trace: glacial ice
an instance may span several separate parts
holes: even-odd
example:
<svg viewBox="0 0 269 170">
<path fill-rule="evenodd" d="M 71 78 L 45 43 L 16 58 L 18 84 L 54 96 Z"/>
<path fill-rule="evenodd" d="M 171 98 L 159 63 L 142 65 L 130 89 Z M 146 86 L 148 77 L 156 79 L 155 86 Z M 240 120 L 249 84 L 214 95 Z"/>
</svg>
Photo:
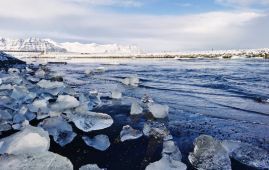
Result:
<svg viewBox="0 0 269 170">
<path fill-rule="evenodd" d="M 13 98 L 14 99 L 22 102 L 27 100 L 31 100 L 35 98 L 36 96 L 36 94 L 28 91 L 28 89 L 24 86 L 14 86 L 13 89 L 11 96 L 11 98 Z"/>
<path fill-rule="evenodd" d="M 224 140 L 222 143 L 223 147 L 227 150 L 230 156 L 231 157 L 236 160 L 242 163 L 243 164 L 260 169 L 264 169 L 269 168 L 269 152 L 260 148 L 247 143 L 243 143 L 239 141 Z"/>
<path fill-rule="evenodd" d="M 8 71 L 9 74 L 19 74 L 20 72 L 20 70 L 16 68 L 9 68 Z"/>
<path fill-rule="evenodd" d="M 103 151 L 107 150 L 109 148 L 110 144 L 109 137 L 105 135 L 98 135 L 92 138 L 87 137 L 89 136 L 83 136 L 82 138 L 87 145 L 92 147 L 98 150 Z"/>
<path fill-rule="evenodd" d="M 0 86 L 3 82 L 1 78 L 0 77 Z"/>
<path fill-rule="evenodd" d="M 123 84 L 132 86 L 137 87 L 139 84 L 139 79 L 137 75 L 133 75 L 133 76 L 128 77 L 120 81 L 123 83 Z"/>
<path fill-rule="evenodd" d="M 90 69 L 86 69 L 84 73 L 87 75 L 89 75 L 93 74 L 93 71 Z"/>
<path fill-rule="evenodd" d="M 143 132 L 145 136 L 153 136 L 155 138 L 167 138 L 165 137 L 170 136 L 170 132 L 169 131 L 163 123 L 152 121 L 147 121 L 144 125 Z"/>
<path fill-rule="evenodd" d="M 20 130 L 25 128 L 25 127 L 29 125 L 29 121 L 28 120 L 24 120 L 23 122 L 15 124 L 12 125 L 12 128 L 16 130 Z"/>
<path fill-rule="evenodd" d="M 4 155 L 0 156 L 0 160 L 1 170 L 73 170 L 73 166 L 71 162 L 67 158 L 51 152 L 44 152 L 40 153 L 30 153 L 18 155 Z"/>
<path fill-rule="evenodd" d="M 26 120 L 25 116 L 21 114 L 15 114 L 13 118 L 13 123 L 17 124 L 20 123 L 21 123 Z"/>
<path fill-rule="evenodd" d="M 123 142 L 127 140 L 131 140 L 140 138 L 143 135 L 141 131 L 133 129 L 131 126 L 127 125 L 125 127 L 124 125 L 120 133 L 120 140 Z"/>
<path fill-rule="evenodd" d="M 131 115 L 135 115 L 142 114 L 143 113 L 143 109 L 139 104 L 138 102 L 132 102 L 130 113 Z"/>
<path fill-rule="evenodd" d="M 42 127 L 44 130 L 48 131 L 49 135 L 52 135 L 55 142 L 59 144 L 60 146 L 64 146 L 69 143 L 75 138 L 76 134 L 77 133 L 74 133 L 71 125 L 66 122 L 63 118 L 59 117 L 55 117 L 51 118 L 48 118 L 44 120 L 40 123 L 39 124 L 38 126 Z"/>
<path fill-rule="evenodd" d="M 118 89 L 114 89 L 113 91 L 112 89 L 111 95 L 112 99 L 121 99 L 122 98 L 122 94 L 120 90 Z"/>
<path fill-rule="evenodd" d="M 43 69 L 39 68 L 41 69 L 39 69 L 35 72 L 35 76 L 39 78 L 44 78 L 46 73 Z"/>
<path fill-rule="evenodd" d="M 185 164 L 180 161 L 174 160 L 172 159 L 167 155 L 163 156 L 159 161 L 152 163 L 150 163 L 146 168 L 146 170 L 186 170 L 187 168 Z"/>
<path fill-rule="evenodd" d="M 195 139 L 194 146 L 195 144 L 194 152 L 189 154 L 188 158 L 190 162 L 195 168 L 203 170 L 213 169 L 216 170 L 231 170 L 231 163 L 228 152 L 226 150 L 219 141 L 214 139 L 213 137 L 206 135 L 202 135 Z"/>
<path fill-rule="evenodd" d="M 86 165 L 85 165 L 79 168 L 79 170 L 106 170 L 104 169 L 99 168 L 97 164 L 88 164 Z"/>
<path fill-rule="evenodd" d="M 50 144 L 50 139 L 48 133 L 41 128 L 37 127 L 27 126 L 26 128 L 21 131 L 7 137 L 0 140 L 0 154 L 4 154 L 4 153 L 17 155 L 18 154 L 31 153 L 35 153 L 48 151 Z"/>
<path fill-rule="evenodd" d="M 78 100 L 74 97 L 69 95 L 59 95 L 56 101 L 57 102 L 51 105 L 51 109 L 54 111 L 63 111 L 67 109 L 71 109 L 79 106 L 80 104 Z"/>
<path fill-rule="evenodd" d="M 40 113 L 40 114 L 39 116 L 38 114 L 38 119 L 41 119 L 45 117 L 41 115 L 42 114 L 49 115 L 46 113 L 49 113 L 48 102 L 48 101 L 44 99 L 38 100 L 40 99 L 36 99 L 32 104 L 28 105 L 29 110 L 32 112 Z"/>
<path fill-rule="evenodd" d="M 89 132 L 91 131 L 104 129 L 110 127 L 113 123 L 113 121 L 112 117 L 106 114 L 102 113 L 91 112 L 88 112 L 84 113 L 80 113 L 68 114 L 68 117 L 73 121 L 76 126 L 76 127 L 85 132 Z"/>
<path fill-rule="evenodd" d="M 64 84 L 63 82 L 53 81 L 43 79 L 37 83 L 38 86 L 45 89 L 50 89 L 61 88 L 65 85 Z"/>
<path fill-rule="evenodd" d="M 105 68 L 103 67 L 98 67 L 93 70 L 97 73 L 101 73 L 105 72 Z"/>
<path fill-rule="evenodd" d="M 150 103 L 149 105 L 148 103 L 148 108 L 149 110 L 155 118 L 164 118 L 168 116 L 169 108 L 167 105 L 162 105 L 154 103 Z"/>
</svg>

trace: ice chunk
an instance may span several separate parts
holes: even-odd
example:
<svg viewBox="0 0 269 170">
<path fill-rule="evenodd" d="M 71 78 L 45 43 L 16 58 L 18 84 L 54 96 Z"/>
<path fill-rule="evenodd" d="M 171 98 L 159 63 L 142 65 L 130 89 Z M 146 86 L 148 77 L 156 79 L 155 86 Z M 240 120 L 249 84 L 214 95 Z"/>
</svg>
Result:
<svg viewBox="0 0 269 170">
<path fill-rule="evenodd" d="M 0 154 L 8 153 L 9 154 L 13 154 L 18 155 L 16 154 L 32 153 L 43 152 L 48 151 L 50 145 L 50 141 L 48 133 L 41 128 L 29 126 L 26 127 L 26 128 L 21 131 L 14 134 L 8 137 L 4 138 L 0 140 Z"/>
<path fill-rule="evenodd" d="M 93 138 L 90 138 L 86 136 L 83 136 L 82 138 L 87 145 L 92 147 L 98 150 L 103 151 L 107 150 L 109 148 L 110 144 L 109 137 L 106 135 L 98 135 Z"/>
<path fill-rule="evenodd" d="M 167 155 L 164 155 L 159 161 L 152 163 L 149 164 L 146 168 L 146 170 L 186 170 L 187 168 L 187 166 L 183 163 L 180 161 L 171 159 L 171 157 Z"/>
<path fill-rule="evenodd" d="M 0 120 L 11 120 L 12 119 L 12 115 L 6 110 L 0 110 Z"/>
<path fill-rule="evenodd" d="M 111 95 L 112 99 L 121 99 L 122 98 L 122 94 L 120 90 L 119 89 L 116 89 L 112 90 L 111 94 L 113 95 Z"/>
<path fill-rule="evenodd" d="M 65 85 L 63 84 L 65 83 L 56 81 L 44 80 L 44 79 L 40 81 L 36 84 L 42 88 L 46 89 L 50 89 L 61 88 Z"/>
<path fill-rule="evenodd" d="M 36 94 L 28 91 L 28 89 L 24 86 L 14 86 L 13 89 L 11 96 L 11 98 L 22 101 L 30 100 L 35 98 L 36 96 Z"/>
<path fill-rule="evenodd" d="M 16 123 L 21 123 L 26 120 L 25 116 L 21 114 L 15 114 L 13 118 L 13 123 L 18 124 Z"/>
<path fill-rule="evenodd" d="M 212 137 L 207 135 L 202 135 L 195 139 L 194 146 L 195 144 L 194 152 L 189 154 L 188 158 L 190 162 L 195 168 L 203 170 L 213 169 L 216 170 L 231 170 L 231 162 L 228 153 L 224 147 L 222 146 L 220 142 L 216 140 Z"/>
<path fill-rule="evenodd" d="M 235 141 L 225 140 L 221 142 L 224 147 L 229 153 L 230 157 L 242 163 L 251 167 L 254 167 L 258 169 L 264 169 L 269 168 L 269 152 L 258 147 L 254 146 L 250 144 L 239 142 L 241 141 Z"/>
<path fill-rule="evenodd" d="M 154 102 L 152 98 L 146 94 L 145 93 L 141 99 L 142 102 L 145 103 L 153 103 Z"/>
<path fill-rule="evenodd" d="M 105 72 L 105 68 L 103 67 L 97 67 L 94 71 L 98 73 L 102 73 Z"/>
<path fill-rule="evenodd" d="M 50 152 L 42 152 L 42 153 L 14 155 L 4 155 L 0 156 L 0 160 L 1 170 L 73 170 L 73 166 L 71 162 L 66 158 L 57 154 Z"/>
<path fill-rule="evenodd" d="M 63 111 L 67 109 L 71 109 L 79 106 L 80 104 L 78 100 L 74 97 L 69 95 L 59 95 L 56 101 L 56 103 L 52 104 L 51 107 L 54 111 Z"/>
<path fill-rule="evenodd" d="M 166 141 L 163 142 L 163 147 L 162 154 L 167 154 L 173 157 L 173 159 L 177 160 L 181 160 L 182 158 L 181 152 L 180 152 L 178 147 L 176 145 L 174 141 L 170 140 Z"/>
<path fill-rule="evenodd" d="M 138 102 L 133 102 L 131 106 L 130 114 L 132 115 L 136 115 L 141 114 L 143 113 L 143 109 L 139 104 Z"/>
<path fill-rule="evenodd" d="M 24 120 L 23 122 L 15 124 L 12 125 L 12 128 L 16 130 L 20 130 L 25 128 L 25 127 L 29 125 L 29 121 L 28 120 Z"/>
<path fill-rule="evenodd" d="M 49 135 L 52 135 L 54 139 L 54 141 L 60 145 L 61 146 L 63 146 L 71 142 L 73 142 L 72 141 L 76 135 L 77 134 L 73 132 L 72 126 L 67 123 L 63 118 L 59 117 L 54 117 L 52 118 L 48 118 L 44 120 L 42 121 L 44 122 L 39 123 L 39 126 L 43 128 L 44 130 L 48 131 Z"/>
<path fill-rule="evenodd" d="M 147 121 L 144 125 L 143 131 L 144 135 L 149 136 L 153 136 L 155 138 L 165 138 L 170 135 L 170 132 L 169 131 L 163 123 L 151 121 Z"/>
<path fill-rule="evenodd" d="M 12 129 L 11 125 L 6 122 L 0 122 L 0 135 L 1 133 L 1 132 L 10 130 L 11 129 Z M 1 145 L 1 142 L 0 144 Z M 0 147 L 1 147 L 2 146 L 0 146 Z"/>
<path fill-rule="evenodd" d="M 43 69 L 39 68 L 41 69 L 39 69 L 35 72 L 35 76 L 39 78 L 44 78 L 46 73 Z"/>
<path fill-rule="evenodd" d="M 0 86 L 3 82 L 1 78 L 0 77 Z"/>
<path fill-rule="evenodd" d="M 104 169 L 99 168 L 97 164 L 88 164 L 86 165 L 85 165 L 79 168 L 79 170 L 106 170 Z"/>
<path fill-rule="evenodd" d="M 84 73 L 87 75 L 89 75 L 93 74 L 93 71 L 90 69 L 86 69 Z"/>
<path fill-rule="evenodd" d="M 37 112 L 48 113 L 49 111 L 48 105 L 48 101 L 44 99 L 40 100 L 36 99 L 32 104 L 28 105 L 29 110 L 32 112 Z"/>
<path fill-rule="evenodd" d="M 143 135 L 142 132 L 141 132 L 138 130 L 133 129 L 131 126 L 127 125 L 125 127 L 124 125 L 120 133 L 120 138 L 122 142 L 123 142 L 127 140 L 137 139 L 141 137 Z"/>
<path fill-rule="evenodd" d="M 133 75 L 133 76 L 128 77 L 120 81 L 124 84 L 127 85 L 135 86 L 136 88 L 139 84 L 139 79 L 137 75 Z"/>
<path fill-rule="evenodd" d="M 168 116 L 169 108 L 167 105 L 162 105 L 154 103 L 150 103 L 148 106 L 149 111 L 150 111 L 155 118 L 164 118 Z"/>
<path fill-rule="evenodd" d="M 104 129 L 109 127 L 113 124 L 113 120 L 111 116 L 108 115 L 103 113 L 87 112 L 86 113 L 82 113 L 68 114 L 68 117 L 73 121 L 77 128 L 78 128 L 85 132 L 89 132 L 91 131 Z"/>
</svg>

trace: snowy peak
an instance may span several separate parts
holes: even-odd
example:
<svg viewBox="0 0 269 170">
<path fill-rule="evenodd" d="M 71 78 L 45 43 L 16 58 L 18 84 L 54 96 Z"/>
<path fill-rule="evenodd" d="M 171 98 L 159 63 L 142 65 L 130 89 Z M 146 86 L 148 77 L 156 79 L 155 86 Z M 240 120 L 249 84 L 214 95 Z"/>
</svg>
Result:
<svg viewBox="0 0 269 170">
<path fill-rule="evenodd" d="M 56 52 L 71 52 L 78 53 L 99 54 L 135 54 L 142 53 L 140 52 L 142 51 L 135 46 L 129 45 L 107 44 L 103 45 L 94 43 L 88 44 L 84 44 L 76 42 L 74 42 L 58 43 L 50 39 L 31 38 L 21 39 L 12 39 L 0 38 L 0 50 L 29 51 L 35 51 Z"/>
<path fill-rule="evenodd" d="M 57 46 L 51 42 L 44 39 L 36 38 L 18 39 L 10 39 L 0 38 L 0 50 L 5 50 L 24 51 L 38 51 L 57 52 L 66 52 L 66 49 L 62 48 Z"/>
</svg>

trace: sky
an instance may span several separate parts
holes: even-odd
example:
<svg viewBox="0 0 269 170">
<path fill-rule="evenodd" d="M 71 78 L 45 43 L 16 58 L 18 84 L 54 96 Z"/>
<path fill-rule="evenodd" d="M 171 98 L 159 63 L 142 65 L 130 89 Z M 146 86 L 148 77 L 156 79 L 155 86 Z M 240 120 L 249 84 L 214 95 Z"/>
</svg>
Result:
<svg viewBox="0 0 269 170">
<path fill-rule="evenodd" d="M 21 38 L 32 37 L 49 38 L 59 42 L 73 42 L 107 44 L 114 43 L 125 45 L 135 45 L 145 51 L 151 52 L 208 50 L 261 48 L 265 48 L 269 47 L 269 0 L 0 0 L 0 37 L 9 38 Z"/>
</svg>

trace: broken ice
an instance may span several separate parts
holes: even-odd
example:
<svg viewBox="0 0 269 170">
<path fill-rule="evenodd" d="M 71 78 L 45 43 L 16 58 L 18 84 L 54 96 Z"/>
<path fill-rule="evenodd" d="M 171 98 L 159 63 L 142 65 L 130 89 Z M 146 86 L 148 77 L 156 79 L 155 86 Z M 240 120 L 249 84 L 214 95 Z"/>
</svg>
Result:
<svg viewBox="0 0 269 170">
<path fill-rule="evenodd" d="M 73 132 L 72 126 L 67 123 L 63 118 L 59 117 L 55 117 L 51 118 L 44 119 L 43 122 L 39 123 L 39 126 L 43 128 L 44 130 L 48 131 L 49 135 L 52 135 L 55 142 L 59 144 L 61 146 L 63 146 L 71 142 L 73 142 L 72 141 L 76 135 L 77 134 Z"/>
<path fill-rule="evenodd" d="M 122 98 L 122 94 L 120 90 L 118 89 L 114 89 L 113 91 L 112 89 L 111 95 L 112 99 L 121 99 Z"/>
<path fill-rule="evenodd" d="M 169 131 L 163 123 L 151 121 L 147 121 L 144 125 L 143 132 L 145 136 L 151 136 L 155 138 L 168 138 L 166 137 L 170 136 L 170 132 Z"/>
<path fill-rule="evenodd" d="M 135 115 L 142 114 L 143 113 L 143 109 L 139 104 L 138 102 L 133 102 L 131 106 L 131 110 L 130 113 L 131 115 Z"/>
<path fill-rule="evenodd" d="M 104 135 L 98 135 L 93 138 L 89 138 L 88 136 L 84 136 L 82 137 L 84 141 L 87 145 L 92 147 L 96 149 L 101 151 L 105 151 L 108 147 L 109 149 L 110 143 L 108 136 Z"/>
<path fill-rule="evenodd" d="M 203 170 L 211 169 L 218 170 L 231 170 L 231 162 L 228 153 L 218 140 L 216 140 L 212 137 L 207 135 L 202 135 L 195 139 L 194 146 L 195 144 L 194 152 L 189 154 L 189 158 L 188 156 L 190 162 L 195 168 Z"/>
<path fill-rule="evenodd" d="M 137 87 L 139 84 L 139 79 L 137 75 L 133 75 L 133 76 L 128 77 L 120 81 L 123 83 L 123 84 L 132 86 Z"/>
<path fill-rule="evenodd" d="M 148 108 L 149 110 L 155 118 L 164 118 L 168 116 L 169 108 L 167 105 L 162 105 L 154 103 L 150 103 L 149 105 L 148 103 Z"/>
<path fill-rule="evenodd" d="M 79 168 L 79 170 L 105 170 L 100 168 L 99 168 L 97 164 L 89 164 L 85 165 Z"/>
<path fill-rule="evenodd" d="M 67 109 L 75 108 L 75 107 L 79 106 L 80 103 L 79 102 L 75 97 L 68 95 L 59 95 L 56 101 L 56 103 L 52 104 L 51 107 L 54 111 L 63 111 Z"/>
<path fill-rule="evenodd" d="M 120 138 L 122 142 L 123 142 L 127 140 L 137 139 L 141 137 L 143 135 L 142 132 L 141 132 L 138 130 L 133 129 L 131 126 L 127 125 L 125 127 L 124 125 L 120 133 Z"/>
</svg>

